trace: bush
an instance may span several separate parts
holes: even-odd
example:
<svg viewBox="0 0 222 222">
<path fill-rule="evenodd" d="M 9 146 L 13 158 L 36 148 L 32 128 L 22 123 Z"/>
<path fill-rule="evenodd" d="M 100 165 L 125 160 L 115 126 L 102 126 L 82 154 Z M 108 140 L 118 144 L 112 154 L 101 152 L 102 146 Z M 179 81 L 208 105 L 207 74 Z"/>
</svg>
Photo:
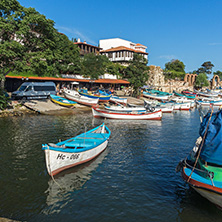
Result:
<svg viewBox="0 0 222 222">
<path fill-rule="evenodd" d="M 9 99 L 7 96 L 7 95 L 4 91 L 0 89 L 0 110 L 5 110 L 3 109 L 7 108 Z"/>
</svg>

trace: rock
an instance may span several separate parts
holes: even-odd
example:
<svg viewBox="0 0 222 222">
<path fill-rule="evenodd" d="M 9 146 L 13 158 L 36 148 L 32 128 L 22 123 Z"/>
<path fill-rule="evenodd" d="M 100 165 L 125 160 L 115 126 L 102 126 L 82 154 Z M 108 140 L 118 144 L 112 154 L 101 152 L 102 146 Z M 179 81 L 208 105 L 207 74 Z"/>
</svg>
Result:
<svg viewBox="0 0 222 222">
<path fill-rule="evenodd" d="M 172 93 L 173 91 L 174 90 L 180 92 L 187 89 L 193 91 L 193 86 L 189 86 L 189 83 L 187 82 L 182 81 L 178 80 L 166 80 L 162 69 L 158 66 L 151 65 L 150 67 L 149 74 L 149 78 L 147 82 L 147 85 L 161 91 Z"/>
</svg>

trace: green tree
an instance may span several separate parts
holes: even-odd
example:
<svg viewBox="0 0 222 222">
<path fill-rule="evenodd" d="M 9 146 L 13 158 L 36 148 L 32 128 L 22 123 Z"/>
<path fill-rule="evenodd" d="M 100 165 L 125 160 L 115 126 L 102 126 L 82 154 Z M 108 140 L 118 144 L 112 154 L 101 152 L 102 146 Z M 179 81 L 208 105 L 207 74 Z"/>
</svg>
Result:
<svg viewBox="0 0 222 222">
<path fill-rule="evenodd" d="M 215 66 L 209 61 L 205 62 L 201 65 L 201 66 L 196 72 L 198 73 L 196 74 L 205 73 L 209 75 L 212 73 L 212 68 Z"/>
<path fill-rule="evenodd" d="M 73 72 L 80 69 L 79 60 L 79 55 L 77 47 L 64 35 L 58 32 L 54 27 L 54 22 L 38 12 L 33 8 L 27 8 L 23 7 L 15 0 L 2 0 L 0 3 L 0 52 L 1 50 L 0 57 L 1 74 L 3 77 L 12 71 L 23 72 L 32 72 L 39 75 L 49 75 L 54 76 L 61 72 L 66 72 L 70 71 Z"/>
<path fill-rule="evenodd" d="M 131 84 L 133 87 L 135 91 L 134 91 L 136 95 L 139 95 L 139 88 L 146 84 L 146 83 L 148 79 L 148 73 L 149 67 L 147 66 L 148 62 L 149 61 L 142 56 L 138 54 L 134 54 L 133 59 L 130 63 L 130 64 L 125 70 L 125 76 Z"/>
<path fill-rule="evenodd" d="M 183 62 L 177 59 L 178 60 L 172 60 L 169 62 L 165 64 L 164 75 L 165 73 L 166 78 L 174 79 L 176 78 L 180 79 L 184 79 L 185 73 L 185 66 Z"/>
<path fill-rule="evenodd" d="M 182 73 L 185 73 L 185 66 L 183 62 L 177 59 L 176 60 L 172 60 L 169 62 L 165 64 L 165 71 L 174 71 Z"/>
<path fill-rule="evenodd" d="M 110 62 L 107 64 L 106 71 L 106 72 L 110 74 L 115 75 L 118 77 L 122 77 L 123 74 L 125 69 L 126 69 L 126 67 L 121 65 L 122 64 Z"/>
<path fill-rule="evenodd" d="M 213 75 L 218 75 L 221 81 L 222 77 L 222 72 L 218 70 L 219 71 L 214 72 Z"/>
<path fill-rule="evenodd" d="M 196 78 L 195 83 L 195 87 L 200 88 L 202 88 L 203 86 L 207 86 L 205 87 L 209 86 L 209 83 L 207 79 L 207 75 L 204 73 L 200 73 Z"/>
<path fill-rule="evenodd" d="M 82 75 L 86 77 L 90 77 L 92 79 L 98 79 L 99 77 L 100 76 L 105 74 L 107 65 L 110 63 L 109 59 L 104 55 L 96 55 L 92 53 L 88 53 L 90 54 L 85 54 L 82 61 L 81 72 Z"/>
</svg>

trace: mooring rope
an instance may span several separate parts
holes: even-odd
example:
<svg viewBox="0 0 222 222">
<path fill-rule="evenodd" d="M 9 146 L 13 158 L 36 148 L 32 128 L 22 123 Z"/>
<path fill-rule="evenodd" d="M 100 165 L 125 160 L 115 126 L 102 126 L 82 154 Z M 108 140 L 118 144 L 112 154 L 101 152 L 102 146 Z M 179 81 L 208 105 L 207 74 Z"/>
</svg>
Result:
<svg viewBox="0 0 222 222">
<path fill-rule="evenodd" d="M 195 168 L 201 152 L 201 150 L 203 146 L 204 142 L 207 132 L 209 125 L 213 112 L 213 105 L 212 108 L 208 123 L 205 131 L 204 136 L 202 140 L 202 142 L 200 148 L 198 150 L 198 154 L 196 158 L 196 160 L 190 175 L 188 179 L 187 178 L 187 182 L 189 182 L 193 172 Z"/>
</svg>

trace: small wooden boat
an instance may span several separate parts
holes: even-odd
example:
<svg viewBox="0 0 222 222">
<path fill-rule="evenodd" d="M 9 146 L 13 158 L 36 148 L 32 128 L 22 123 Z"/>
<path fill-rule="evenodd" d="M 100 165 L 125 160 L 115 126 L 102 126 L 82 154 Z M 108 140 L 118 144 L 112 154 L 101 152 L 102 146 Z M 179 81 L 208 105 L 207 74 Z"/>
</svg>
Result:
<svg viewBox="0 0 222 222">
<path fill-rule="evenodd" d="M 150 101 L 144 100 L 144 107 L 148 107 L 147 108 L 150 106 L 155 108 L 156 109 L 161 109 L 162 111 L 162 113 L 172 113 L 174 109 L 174 105 L 171 103 L 163 103 L 156 101 Z"/>
<path fill-rule="evenodd" d="M 184 103 L 190 103 L 190 107 L 193 108 L 195 105 L 195 100 L 191 99 L 186 98 L 188 97 L 184 97 L 176 96 L 178 97 L 171 98 L 171 102 L 172 101 L 176 103 L 181 103 L 179 104 Z"/>
<path fill-rule="evenodd" d="M 212 92 L 209 90 L 208 90 L 204 92 L 200 91 L 199 90 L 198 95 L 204 97 L 208 97 L 213 98 L 218 97 L 218 93 Z"/>
<path fill-rule="evenodd" d="M 65 97 L 80 104 L 86 105 L 89 106 L 93 106 L 98 104 L 99 99 L 98 98 L 94 99 L 96 98 L 91 98 L 84 96 L 80 95 L 77 91 L 73 90 L 71 90 L 65 89 L 64 92 Z"/>
<path fill-rule="evenodd" d="M 195 95 L 196 96 L 198 95 L 194 92 L 192 92 L 188 90 L 185 90 L 183 91 L 182 92 L 183 95 L 186 95 L 191 96 L 189 95 L 194 96 Z"/>
<path fill-rule="evenodd" d="M 116 119 L 133 120 L 161 120 L 162 116 L 162 111 L 160 110 L 155 110 L 152 112 L 124 112 L 110 111 L 104 110 L 94 107 L 92 107 L 93 116 L 97 118 L 103 118 Z"/>
<path fill-rule="evenodd" d="M 103 124 L 87 132 L 81 134 L 77 136 L 56 144 L 48 143 L 50 144 L 42 144 L 42 148 L 45 152 L 45 157 L 47 170 L 49 174 L 53 176 L 64 170 L 83 163 L 90 161 L 104 151 L 107 146 L 109 137 L 111 133 L 107 126 L 103 122 Z"/>
<path fill-rule="evenodd" d="M 103 94 L 102 91 L 97 91 L 93 93 L 90 93 L 86 90 L 80 90 L 78 91 L 80 95 L 86 96 L 86 97 L 94 99 L 99 99 L 99 102 L 108 102 L 110 100 L 111 96 L 111 94 L 108 94 L 104 92 Z"/>
<path fill-rule="evenodd" d="M 110 111 L 125 112 L 146 112 L 146 108 L 143 106 L 136 106 L 128 104 L 124 105 L 119 104 L 117 105 L 104 106 L 105 109 Z"/>
<path fill-rule="evenodd" d="M 222 134 L 222 110 L 219 110 L 217 113 L 209 112 L 204 117 L 202 121 L 200 127 L 200 136 L 197 140 L 195 145 L 191 153 L 184 160 L 179 163 L 177 167 L 177 171 L 181 171 L 182 177 L 186 183 L 190 185 L 190 187 L 197 191 L 201 195 L 222 209 Z"/>
<path fill-rule="evenodd" d="M 196 97 L 196 95 L 194 94 L 190 95 L 186 95 L 179 93 L 175 91 L 173 91 L 174 95 L 177 96 L 181 97 L 185 97 L 189 99 L 195 99 Z"/>
<path fill-rule="evenodd" d="M 211 99 L 209 98 L 201 98 L 203 99 L 196 100 L 196 102 L 198 105 L 205 106 L 221 106 L 222 104 L 222 100 L 214 99 L 212 101 L 212 97 Z"/>
<path fill-rule="evenodd" d="M 168 95 L 164 95 L 154 94 L 147 92 L 143 92 L 143 96 L 147 98 L 156 100 L 160 101 L 164 101 L 168 100 L 170 96 Z"/>
<path fill-rule="evenodd" d="M 170 101 L 167 103 L 173 104 L 174 108 L 174 110 L 189 111 L 191 108 L 191 103 L 189 102 L 180 102 L 182 103 L 178 102 Z"/>
<path fill-rule="evenodd" d="M 110 98 L 110 102 L 112 102 L 122 104 L 127 104 L 127 98 L 122 98 L 117 96 L 113 96 L 113 94 Z"/>
<path fill-rule="evenodd" d="M 72 101 L 62 97 L 54 95 L 50 95 L 51 101 L 53 101 L 53 102 L 62 106 L 68 107 L 72 107 L 78 103 L 73 101 Z"/>
</svg>

